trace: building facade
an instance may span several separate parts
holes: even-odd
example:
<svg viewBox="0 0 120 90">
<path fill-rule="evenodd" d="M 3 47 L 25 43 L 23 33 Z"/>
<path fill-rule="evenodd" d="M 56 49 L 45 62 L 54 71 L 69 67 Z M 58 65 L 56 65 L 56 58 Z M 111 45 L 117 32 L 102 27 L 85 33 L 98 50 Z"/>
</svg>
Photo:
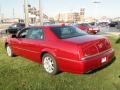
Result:
<svg viewBox="0 0 120 90">
<path fill-rule="evenodd" d="M 40 11 L 36 9 L 37 8 L 30 6 L 32 5 L 28 5 L 28 9 L 29 17 L 29 22 L 30 24 L 39 23 L 40 21 L 40 17 L 39 19 L 40 15 Z M 43 21 L 44 21 L 48 20 L 48 16 L 45 14 L 43 14 Z"/>
<path fill-rule="evenodd" d="M 83 8 L 79 10 L 81 11 L 79 12 L 72 12 L 64 13 L 60 13 L 54 17 L 54 20 L 58 22 L 64 22 L 68 23 L 66 22 L 70 23 L 79 22 L 83 20 L 85 15 L 85 9 Z"/>
</svg>

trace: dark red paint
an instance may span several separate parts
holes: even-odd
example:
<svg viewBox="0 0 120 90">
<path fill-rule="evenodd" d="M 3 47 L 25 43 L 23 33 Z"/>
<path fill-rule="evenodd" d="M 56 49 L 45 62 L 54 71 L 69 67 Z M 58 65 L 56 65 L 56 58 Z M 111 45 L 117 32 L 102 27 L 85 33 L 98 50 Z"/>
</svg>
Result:
<svg viewBox="0 0 120 90">
<path fill-rule="evenodd" d="M 12 38 L 9 36 L 6 40 L 6 44 L 8 44 L 11 46 L 12 50 L 15 54 L 29 59 L 33 61 L 38 63 L 42 63 L 42 59 L 41 61 L 42 56 L 44 53 L 48 53 L 54 56 L 54 58 L 55 58 L 60 70 L 64 72 L 79 73 L 77 74 L 85 73 L 87 72 L 98 68 L 109 63 L 114 55 L 114 51 L 111 47 L 111 45 L 109 41 L 106 37 L 100 36 L 88 35 L 76 37 L 65 39 L 60 39 L 50 30 L 52 26 L 44 26 L 40 28 L 42 28 L 44 33 L 44 39 L 42 40 L 36 40 L 21 38 Z"/>
</svg>

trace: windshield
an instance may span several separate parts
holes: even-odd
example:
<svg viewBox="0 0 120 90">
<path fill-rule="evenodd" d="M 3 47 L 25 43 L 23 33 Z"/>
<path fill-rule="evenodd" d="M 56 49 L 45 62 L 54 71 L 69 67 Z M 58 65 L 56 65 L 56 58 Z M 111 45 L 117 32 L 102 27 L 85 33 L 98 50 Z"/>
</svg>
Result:
<svg viewBox="0 0 120 90">
<path fill-rule="evenodd" d="M 51 29 L 55 34 L 57 37 L 62 39 L 76 37 L 86 35 L 87 35 L 87 33 L 83 31 L 76 27 L 70 26 L 58 26 L 56 27 L 52 27 Z"/>
</svg>

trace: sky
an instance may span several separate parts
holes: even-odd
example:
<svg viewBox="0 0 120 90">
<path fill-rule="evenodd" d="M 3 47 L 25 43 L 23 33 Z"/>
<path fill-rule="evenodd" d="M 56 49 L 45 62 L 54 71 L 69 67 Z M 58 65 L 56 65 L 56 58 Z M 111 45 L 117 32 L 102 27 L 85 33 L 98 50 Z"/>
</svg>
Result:
<svg viewBox="0 0 120 90">
<path fill-rule="evenodd" d="M 59 13 L 64 12 L 79 12 L 80 10 L 80 8 L 85 8 L 85 15 L 86 17 L 97 16 L 101 17 L 102 16 L 106 16 L 111 18 L 118 17 L 120 16 L 120 10 L 119 12 L 120 4 L 120 0 L 41 0 L 42 2 L 42 6 L 43 12 L 49 16 L 50 17 L 52 17 Z M 15 16 L 14 17 L 18 17 L 23 18 L 24 16 L 23 6 L 24 2 L 23 1 L 25 0 L 0 0 L 0 8 L 1 8 L 0 12 L 3 13 L 4 17 L 13 17 L 13 9 L 14 9 Z M 28 0 L 28 3 L 38 8 L 38 1 L 40 0 Z M 99 1 L 100 3 L 98 4 L 92 3 L 95 1 Z"/>
</svg>

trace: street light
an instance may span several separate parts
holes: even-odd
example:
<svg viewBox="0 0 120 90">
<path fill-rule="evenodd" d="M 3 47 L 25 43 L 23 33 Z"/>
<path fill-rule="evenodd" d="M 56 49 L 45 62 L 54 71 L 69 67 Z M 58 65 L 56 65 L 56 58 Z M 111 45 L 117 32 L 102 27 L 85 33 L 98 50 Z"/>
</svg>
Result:
<svg viewBox="0 0 120 90">
<path fill-rule="evenodd" d="M 96 10 L 96 18 L 97 16 L 98 13 L 97 12 L 98 8 L 98 4 L 102 3 L 101 2 L 97 0 L 94 0 L 96 1 L 91 2 L 95 4 Z"/>
<path fill-rule="evenodd" d="M 97 0 L 94 0 L 96 1 L 91 2 L 95 4 L 96 9 L 95 13 L 96 11 L 95 19 L 97 19 L 98 9 L 98 4 L 102 3 L 101 2 Z M 95 22 L 96 22 L 96 21 L 95 20 Z M 95 24 L 96 26 L 96 23 Z"/>
<path fill-rule="evenodd" d="M 15 17 L 15 11 L 13 7 L 13 20 Z"/>
<path fill-rule="evenodd" d="M 97 4 L 101 3 L 101 1 L 99 0 L 92 0 L 92 3 Z"/>
</svg>

